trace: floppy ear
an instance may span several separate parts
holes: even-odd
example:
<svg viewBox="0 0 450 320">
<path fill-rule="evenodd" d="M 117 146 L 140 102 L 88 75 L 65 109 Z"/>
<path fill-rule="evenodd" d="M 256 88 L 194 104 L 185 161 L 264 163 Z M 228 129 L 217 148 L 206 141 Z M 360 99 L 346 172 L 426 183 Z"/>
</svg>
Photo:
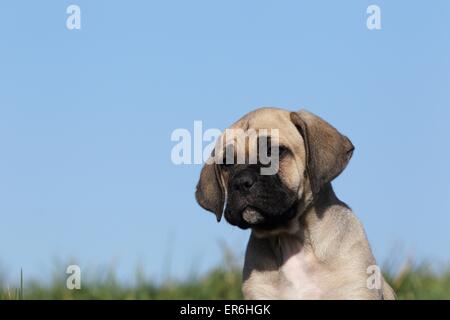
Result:
<svg viewBox="0 0 450 320">
<path fill-rule="evenodd" d="M 196 190 L 195 196 L 197 201 L 202 208 L 211 212 L 215 213 L 218 222 L 220 222 L 222 215 L 225 199 L 225 193 L 221 181 L 219 169 L 217 168 L 217 164 L 213 163 L 211 164 L 206 163 L 202 169 L 199 181 L 197 185 Z"/>
<path fill-rule="evenodd" d="M 331 125 L 319 117 L 309 112 L 303 110 L 299 112 L 291 112 L 290 116 L 292 121 L 298 129 L 304 140 L 307 160 L 307 169 L 313 193 L 317 194 L 325 184 L 329 183 L 341 173 L 347 165 L 354 151 L 354 147 L 350 140 L 345 136 L 341 134 Z"/>
</svg>

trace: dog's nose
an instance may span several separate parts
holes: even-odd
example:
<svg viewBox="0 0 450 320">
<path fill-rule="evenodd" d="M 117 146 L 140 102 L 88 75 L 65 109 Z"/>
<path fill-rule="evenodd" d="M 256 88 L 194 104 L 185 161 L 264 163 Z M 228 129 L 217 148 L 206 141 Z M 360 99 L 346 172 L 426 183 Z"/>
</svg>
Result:
<svg viewBox="0 0 450 320">
<path fill-rule="evenodd" d="M 256 181 L 256 176 L 254 173 L 247 171 L 243 171 L 234 178 L 232 183 L 233 189 L 243 192 L 243 191 L 247 191 L 253 186 Z"/>
</svg>

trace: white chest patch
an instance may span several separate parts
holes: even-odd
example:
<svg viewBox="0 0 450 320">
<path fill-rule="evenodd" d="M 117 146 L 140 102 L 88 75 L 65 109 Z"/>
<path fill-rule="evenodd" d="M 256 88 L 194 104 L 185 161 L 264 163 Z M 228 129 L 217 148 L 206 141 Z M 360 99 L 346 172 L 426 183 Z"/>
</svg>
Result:
<svg viewBox="0 0 450 320">
<path fill-rule="evenodd" d="M 287 242 L 282 241 L 280 245 L 283 263 L 279 271 L 280 280 L 282 285 L 280 286 L 279 291 L 280 296 L 284 299 L 319 299 L 323 297 L 326 292 L 326 288 L 322 287 L 323 281 L 326 276 L 325 268 L 315 256 L 312 252 L 308 251 L 300 247 L 300 244 L 291 241 Z"/>
</svg>

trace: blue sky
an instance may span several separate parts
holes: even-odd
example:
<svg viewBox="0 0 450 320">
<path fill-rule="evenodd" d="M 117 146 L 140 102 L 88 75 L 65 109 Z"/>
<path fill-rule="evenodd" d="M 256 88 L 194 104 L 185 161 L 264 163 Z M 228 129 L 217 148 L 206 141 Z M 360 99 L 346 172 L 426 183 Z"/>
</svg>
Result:
<svg viewBox="0 0 450 320">
<path fill-rule="evenodd" d="M 375 254 L 380 262 L 406 255 L 443 262 L 450 261 L 450 152 L 449 148 L 450 126 L 450 2 L 444 1 L 360 1 L 96 1 L 1 1 L 0 9 L 0 267 L 12 278 L 23 268 L 26 276 L 46 279 L 55 271 L 55 261 L 76 260 L 87 273 L 113 264 L 121 278 L 132 279 L 138 264 L 150 278 L 161 279 L 167 276 L 184 277 L 194 272 L 200 273 L 220 263 L 223 242 L 242 256 L 249 233 L 216 223 L 213 215 L 202 210 L 194 201 L 194 191 L 201 165 L 175 166 L 170 160 L 172 130 L 179 128 L 193 130 L 194 120 L 202 120 L 205 128 L 225 128 L 246 112 L 260 106 L 276 106 L 294 110 L 305 108 L 323 117 L 350 137 L 357 149 L 347 170 L 335 182 L 336 194 L 351 206 L 364 224 Z M 370 31 L 366 28 L 366 9 L 372 3 L 381 7 L 382 30 Z M 66 7 L 72 3 L 80 5 L 82 29 L 69 31 L 66 27 Z"/>
</svg>

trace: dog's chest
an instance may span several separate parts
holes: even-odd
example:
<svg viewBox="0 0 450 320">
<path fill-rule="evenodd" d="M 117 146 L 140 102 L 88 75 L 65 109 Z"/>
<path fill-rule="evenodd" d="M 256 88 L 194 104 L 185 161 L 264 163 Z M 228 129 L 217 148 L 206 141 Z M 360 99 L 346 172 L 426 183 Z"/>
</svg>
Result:
<svg viewBox="0 0 450 320">
<path fill-rule="evenodd" d="M 325 294 L 326 290 L 323 286 L 323 279 L 327 277 L 324 268 L 312 252 L 290 245 L 288 246 L 281 246 L 281 254 L 282 264 L 279 270 L 279 285 L 278 289 L 280 296 L 286 299 L 320 299 Z"/>
</svg>

